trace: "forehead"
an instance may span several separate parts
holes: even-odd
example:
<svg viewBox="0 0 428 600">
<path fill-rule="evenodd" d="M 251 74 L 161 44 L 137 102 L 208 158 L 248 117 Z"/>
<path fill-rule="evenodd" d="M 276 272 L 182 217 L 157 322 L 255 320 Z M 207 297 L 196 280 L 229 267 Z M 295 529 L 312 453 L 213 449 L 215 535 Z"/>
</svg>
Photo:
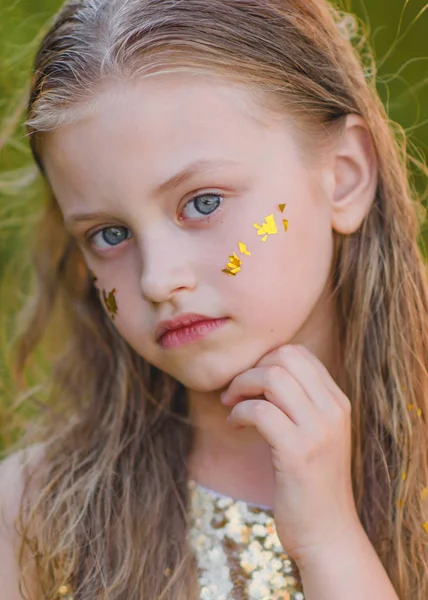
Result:
<svg viewBox="0 0 428 600">
<path fill-rule="evenodd" d="M 95 97 L 89 115 L 73 123 L 64 125 L 44 135 L 43 158 L 48 177 L 54 189 L 67 187 L 60 196 L 70 192 L 82 194 L 88 186 L 106 190 L 117 195 L 125 183 L 131 185 L 136 178 L 145 181 L 150 189 L 180 170 L 186 164 L 200 160 L 230 160 L 251 164 L 256 160 L 266 160 L 266 150 L 279 135 L 284 143 L 285 118 L 278 124 L 278 118 L 258 104 L 255 96 L 240 86 L 214 78 L 193 77 L 169 74 L 135 81 L 110 84 Z"/>
</svg>

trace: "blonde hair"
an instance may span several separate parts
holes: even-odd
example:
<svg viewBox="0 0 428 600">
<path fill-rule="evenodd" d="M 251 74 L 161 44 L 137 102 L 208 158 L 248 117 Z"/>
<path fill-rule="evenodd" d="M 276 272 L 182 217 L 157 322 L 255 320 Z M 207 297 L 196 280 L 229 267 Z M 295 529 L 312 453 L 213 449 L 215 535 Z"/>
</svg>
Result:
<svg viewBox="0 0 428 600">
<path fill-rule="evenodd" d="M 390 123 L 375 89 L 375 64 L 357 51 L 355 20 L 321 0 L 71 0 L 59 11 L 36 56 L 27 123 L 33 155 L 43 174 L 43 133 L 86 115 L 102 85 L 165 73 L 211 74 L 242 85 L 259 99 L 263 107 L 279 114 L 294 114 L 303 144 L 316 133 L 319 143 L 351 113 L 361 115 L 369 126 L 379 162 L 379 180 L 373 204 L 360 229 L 351 235 L 334 234 L 333 281 L 343 363 L 340 385 L 352 402 L 352 477 L 358 515 L 401 599 L 423 600 L 428 597 L 427 508 L 425 493 L 428 482 L 427 445 L 428 298 L 426 274 L 417 243 L 419 224 L 408 171 L 405 136 Z M 57 203 L 51 192 L 34 241 L 34 261 L 38 279 L 17 355 L 17 370 L 22 373 L 27 359 L 48 326 L 53 307 L 61 305 L 67 328 L 67 345 L 55 363 L 52 376 L 52 418 L 45 423 L 44 459 L 39 466 L 39 496 L 26 499 L 29 516 L 21 520 L 23 542 L 37 558 L 38 574 L 44 598 L 53 598 L 60 585 L 71 580 L 77 598 L 120 600 L 152 598 L 181 600 L 198 597 L 197 571 L 186 535 L 189 527 L 186 459 L 191 449 L 193 433 L 183 386 L 139 357 L 119 335 L 100 306 L 81 253 L 64 226 Z"/>
</svg>

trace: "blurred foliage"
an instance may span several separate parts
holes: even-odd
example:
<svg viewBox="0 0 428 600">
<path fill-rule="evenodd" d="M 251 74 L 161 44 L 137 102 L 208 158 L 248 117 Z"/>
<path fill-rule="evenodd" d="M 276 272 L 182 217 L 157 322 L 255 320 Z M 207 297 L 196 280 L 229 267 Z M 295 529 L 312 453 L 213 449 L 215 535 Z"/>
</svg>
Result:
<svg viewBox="0 0 428 600">
<path fill-rule="evenodd" d="M 33 162 L 22 124 L 26 107 L 33 56 L 52 16 L 62 3 L 58 0 L 0 0 L 0 299 L 0 451 L 11 443 L 23 429 L 25 421 L 38 412 L 37 404 L 21 398 L 17 403 L 18 387 L 11 374 L 11 343 L 19 321 L 14 321 L 31 285 L 31 269 L 29 264 L 28 245 L 29 236 L 43 203 L 43 183 Z M 408 135 L 408 149 L 413 155 L 425 160 L 428 155 L 428 3 L 419 0 L 343 0 L 343 8 L 356 14 L 365 23 L 367 36 L 376 60 L 378 91 L 390 118 L 404 128 Z M 49 374 L 49 353 L 40 349 L 28 368 L 27 385 L 38 387 Z M 425 204 L 426 181 L 415 173 L 415 183 Z M 424 240 L 428 240 L 428 222 L 422 228 L 421 249 L 425 255 Z"/>
</svg>

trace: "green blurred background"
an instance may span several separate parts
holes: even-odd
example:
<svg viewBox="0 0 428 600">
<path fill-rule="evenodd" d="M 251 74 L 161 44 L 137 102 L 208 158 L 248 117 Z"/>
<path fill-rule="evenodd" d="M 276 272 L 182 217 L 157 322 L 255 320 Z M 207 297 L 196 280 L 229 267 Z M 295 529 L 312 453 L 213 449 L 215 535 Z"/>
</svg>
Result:
<svg viewBox="0 0 428 600">
<path fill-rule="evenodd" d="M 28 237 L 43 203 L 43 185 L 31 157 L 22 122 L 27 101 L 29 80 L 33 56 L 50 19 L 63 2 L 56 0 L 0 0 L 0 341 L 0 452 L 25 430 L 26 422 L 36 417 L 41 408 L 24 397 L 17 398 L 18 388 L 11 375 L 11 342 L 15 331 L 14 318 L 21 306 L 31 285 L 28 251 Z M 356 14 L 365 23 L 367 38 L 372 48 L 377 66 L 377 88 L 391 119 L 403 127 L 408 137 L 408 151 L 420 160 L 425 160 L 428 155 L 428 3 L 420 0 L 343 0 L 342 8 Z M 28 370 L 28 385 L 33 386 L 36 392 L 49 375 L 50 349 L 48 340 L 38 351 Z M 427 179 L 415 172 L 414 181 L 425 207 Z M 422 226 L 420 241 L 421 252 L 427 257 L 425 245 L 428 240 L 428 222 Z M 43 390 L 36 397 L 43 402 Z"/>
</svg>

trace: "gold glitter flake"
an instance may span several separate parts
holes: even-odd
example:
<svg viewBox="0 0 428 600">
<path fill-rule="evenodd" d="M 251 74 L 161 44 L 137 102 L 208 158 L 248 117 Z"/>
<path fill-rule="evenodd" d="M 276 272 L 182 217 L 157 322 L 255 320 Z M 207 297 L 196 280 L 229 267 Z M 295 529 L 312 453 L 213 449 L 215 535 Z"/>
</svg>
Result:
<svg viewBox="0 0 428 600">
<path fill-rule="evenodd" d="M 63 584 L 58 588 L 57 597 L 58 599 L 63 600 L 74 600 L 74 595 L 72 594 L 72 590 L 70 585 Z"/>
<path fill-rule="evenodd" d="M 286 232 L 288 231 L 288 220 L 286 219 L 282 219 L 283 225 Z M 281 212 L 284 212 L 284 210 L 286 206 L 286 204 L 279 204 L 278 207 Z"/>
<path fill-rule="evenodd" d="M 107 309 L 111 315 L 113 320 L 116 314 L 118 309 L 116 301 L 114 294 L 116 293 L 116 289 L 114 288 L 113 290 L 109 292 L 108 297 L 106 294 L 104 288 L 102 291 L 104 303 Z"/>
<path fill-rule="evenodd" d="M 418 407 L 415 407 L 415 405 L 411 403 L 408 403 L 407 406 L 408 410 L 411 411 L 416 408 L 416 413 L 419 418 L 422 414 L 422 409 Z"/>
<path fill-rule="evenodd" d="M 223 271 L 224 272 L 231 275 L 237 275 L 235 274 L 242 270 L 241 269 L 242 262 L 238 256 L 234 253 L 231 255 L 229 255 L 229 262 L 226 267 Z"/>
<path fill-rule="evenodd" d="M 229 256 L 229 262 L 224 270 L 223 268 L 222 271 L 223 272 L 234 277 L 241 269 L 242 262 L 240 258 L 239 258 L 234 251 L 233 254 Z M 246 255 L 251 256 L 251 254 L 248 250 L 246 244 L 242 242 L 238 242 L 239 250 L 241 253 Z"/>
<path fill-rule="evenodd" d="M 273 214 L 271 214 L 266 217 L 264 222 L 261 226 L 254 222 L 253 226 L 258 230 L 257 235 L 263 236 L 261 241 L 266 241 L 268 235 L 277 234 L 278 232 L 275 220 Z"/>
<path fill-rule="evenodd" d="M 249 256 L 251 256 L 251 254 L 248 250 L 246 244 L 242 242 L 238 242 L 240 252 Z"/>
</svg>

